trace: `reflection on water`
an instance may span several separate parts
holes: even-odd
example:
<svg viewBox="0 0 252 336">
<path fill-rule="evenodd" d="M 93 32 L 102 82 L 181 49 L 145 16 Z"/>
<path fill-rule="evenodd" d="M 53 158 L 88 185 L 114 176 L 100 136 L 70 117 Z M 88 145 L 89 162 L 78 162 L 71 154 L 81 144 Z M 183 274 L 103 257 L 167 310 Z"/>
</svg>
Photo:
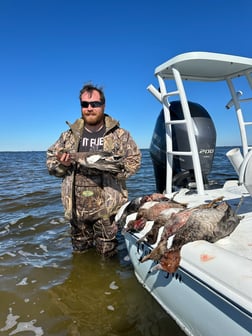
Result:
<svg viewBox="0 0 252 336">
<path fill-rule="evenodd" d="M 103 260 L 93 249 L 84 254 L 73 254 L 69 232 L 69 225 L 64 219 L 60 196 L 61 180 L 48 175 L 45 165 L 45 152 L 19 153 L 0 153 L 1 166 L 0 185 L 0 324 L 0 335 L 52 335 L 117 336 L 121 335 L 134 336 L 179 336 L 184 334 L 176 324 L 137 281 L 128 257 L 123 237 L 119 235 L 120 247 L 119 255 L 110 260 Z M 141 170 L 127 182 L 130 198 L 152 193 L 155 189 L 152 167 L 148 151 L 144 150 Z M 219 156 L 213 167 L 213 177 L 216 173 L 222 181 L 230 171 L 230 165 L 221 152 L 217 152 Z"/>
</svg>

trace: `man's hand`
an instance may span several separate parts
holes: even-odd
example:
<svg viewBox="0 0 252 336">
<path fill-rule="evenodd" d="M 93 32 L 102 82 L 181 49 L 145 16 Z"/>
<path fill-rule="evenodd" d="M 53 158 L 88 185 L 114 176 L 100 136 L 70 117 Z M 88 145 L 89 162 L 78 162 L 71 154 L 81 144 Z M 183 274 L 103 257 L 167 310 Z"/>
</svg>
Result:
<svg viewBox="0 0 252 336">
<path fill-rule="evenodd" d="M 71 157 L 69 153 L 58 153 L 57 156 L 58 161 L 63 165 L 67 167 L 69 167 L 72 163 Z"/>
</svg>

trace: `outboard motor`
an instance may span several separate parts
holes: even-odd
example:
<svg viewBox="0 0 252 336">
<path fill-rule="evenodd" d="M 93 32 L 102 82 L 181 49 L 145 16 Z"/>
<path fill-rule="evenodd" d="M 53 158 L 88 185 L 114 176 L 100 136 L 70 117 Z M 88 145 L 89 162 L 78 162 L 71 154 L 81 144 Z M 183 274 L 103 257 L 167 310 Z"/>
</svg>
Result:
<svg viewBox="0 0 252 336">
<path fill-rule="evenodd" d="M 188 102 L 190 111 L 196 131 L 196 141 L 198 149 L 200 161 L 204 184 L 208 185 L 207 175 L 210 173 L 212 166 L 216 144 L 216 131 L 212 120 L 208 112 L 199 104 L 192 102 Z M 150 153 L 154 170 L 157 191 L 161 193 L 165 190 L 166 184 L 166 133 L 163 110 L 161 110 L 156 122 L 150 147 Z M 192 158 L 191 156 L 173 155 L 173 187 L 185 187 L 189 188 L 190 184 L 195 181 L 195 180 Z M 189 140 L 186 125 L 184 124 L 172 125 L 172 135 L 173 151 L 190 151 Z M 172 101 L 170 105 L 171 120 L 180 120 L 184 119 L 183 113 L 180 101 Z"/>
</svg>

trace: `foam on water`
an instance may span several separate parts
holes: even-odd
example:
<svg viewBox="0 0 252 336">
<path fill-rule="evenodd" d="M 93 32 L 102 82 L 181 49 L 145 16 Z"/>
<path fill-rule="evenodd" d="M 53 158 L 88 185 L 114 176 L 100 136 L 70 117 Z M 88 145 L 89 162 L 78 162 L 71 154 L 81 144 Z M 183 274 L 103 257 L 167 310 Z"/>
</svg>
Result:
<svg viewBox="0 0 252 336">
<path fill-rule="evenodd" d="M 26 277 L 24 278 L 20 281 L 20 282 L 15 285 L 18 286 L 23 286 L 28 285 L 28 281 L 27 283 L 28 278 Z"/>
<path fill-rule="evenodd" d="M 0 329 L 1 332 L 5 331 L 9 331 L 11 332 L 9 334 L 10 336 L 15 335 L 19 333 L 21 333 L 25 331 L 31 331 L 33 332 L 35 336 L 40 336 L 44 335 L 43 329 L 41 327 L 37 327 L 35 326 L 36 320 L 33 320 L 25 322 L 17 322 L 17 320 L 21 317 L 18 315 L 13 315 L 12 312 L 12 308 L 9 308 L 9 313 L 6 318 L 5 325 L 5 326 Z M 15 327 L 16 326 L 15 330 L 10 331 L 12 329 Z"/>
</svg>

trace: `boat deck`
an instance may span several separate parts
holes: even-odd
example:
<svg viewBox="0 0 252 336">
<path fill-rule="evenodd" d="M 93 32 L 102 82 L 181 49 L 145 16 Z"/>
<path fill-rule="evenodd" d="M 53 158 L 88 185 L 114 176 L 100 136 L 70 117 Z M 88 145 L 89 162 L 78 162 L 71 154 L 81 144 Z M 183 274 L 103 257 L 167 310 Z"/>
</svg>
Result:
<svg viewBox="0 0 252 336">
<path fill-rule="evenodd" d="M 237 209 L 238 214 L 244 217 L 241 221 L 238 226 L 231 235 L 220 240 L 215 243 L 215 245 L 219 246 L 231 252 L 246 258 L 252 260 L 252 229 L 251 225 L 252 219 L 252 199 L 247 191 L 244 186 L 239 186 L 237 181 L 228 181 L 223 188 L 206 191 L 205 195 L 201 196 L 197 195 L 191 195 L 189 199 L 190 199 L 189 207 L 196 206 L 205 202 L 206 201 L 210 201 L 218 197 L 223 196 L 234 209 Z M 180 202 L 184 202 L 188 201 L 188 195 L 182 190 L 175 199 Z"/>
</svg>

